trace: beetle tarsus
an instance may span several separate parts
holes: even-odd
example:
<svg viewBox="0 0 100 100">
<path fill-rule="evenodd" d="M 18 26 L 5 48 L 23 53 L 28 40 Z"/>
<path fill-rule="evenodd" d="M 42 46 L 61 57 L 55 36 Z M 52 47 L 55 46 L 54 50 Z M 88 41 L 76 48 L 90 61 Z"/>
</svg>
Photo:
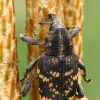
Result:
<svg viewBox="0 0 100 100">
<path fill-rule="evenodd" d="M 82 77 L 83 75 L 84 81 L 87 81 L 85 82 L 89 83 L 93 81 L 91 79 L 87 79 L 86 77 L 87 75 L 86 74 L 86 70 L 84 65 L 79 59 L 79 66 L 78 66 L 82 72 Z"/>
<path fill-rule="evenodd" d="M 85 78 L 87 77 L 83 77 L 84 79 L 84 81 L 88 82 L 86 83 L 91 83 L 93 81 L 90 79 Z"/>
<path fill-rule="evenodd" d="M 25 84 L 23 91 L 22 90 L 22 95 L 24 98 L 27 94 L 33 81 L 39 76 L 37 75 L 34 77 L 33 77 L 30 81 L 25 83 L 24 86 Z"/>
<path fill-rule="evenodd" d="M 37 41 L 39 40 L 34 39 L 31 37 L 26 36 L 22 34 L 20 34 L 20 37 L 23 41 L 33 45 L 43 45 L 44 43 Z"/>
</svg>

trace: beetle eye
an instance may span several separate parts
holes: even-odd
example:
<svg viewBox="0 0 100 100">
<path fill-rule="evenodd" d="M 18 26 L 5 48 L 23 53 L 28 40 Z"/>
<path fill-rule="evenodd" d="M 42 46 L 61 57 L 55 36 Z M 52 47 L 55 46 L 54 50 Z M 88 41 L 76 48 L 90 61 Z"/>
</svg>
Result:
<svg viewBox="0 0 100 100">
<path fill-rule="evenodd" d="M 48 18 L 51 19 L 51 14 L 48 14 Z"/>
</svg>

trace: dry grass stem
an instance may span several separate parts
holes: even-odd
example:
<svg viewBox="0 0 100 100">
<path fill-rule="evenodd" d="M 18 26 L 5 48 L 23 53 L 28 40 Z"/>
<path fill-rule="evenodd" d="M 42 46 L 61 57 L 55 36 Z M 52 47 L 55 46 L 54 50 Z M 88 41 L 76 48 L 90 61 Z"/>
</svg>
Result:
<svg viewBox="0 0 100 100">
<path fill-rule="evenodd" d="M 14 6 L 14 1 L 12 0 L 0 0 L 0 100 L 21 100 L 20 89 L 19 79 L 18 70 L 18 62 L 16 48 L 16 40 L 15 27 L 15 23 Z"/>
</svg>

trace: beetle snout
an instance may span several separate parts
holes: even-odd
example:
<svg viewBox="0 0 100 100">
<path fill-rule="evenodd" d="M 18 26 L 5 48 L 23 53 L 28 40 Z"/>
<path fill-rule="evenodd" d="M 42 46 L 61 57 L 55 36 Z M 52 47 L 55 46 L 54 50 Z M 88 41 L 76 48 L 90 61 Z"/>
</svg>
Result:
<svg viewBox="0 0 100 100">
<path fill-rule="evenodd" d="M 48 18 L 51 19 L 53 19 L 57 16 L 54 14 L 48 14 Z"/>
</svg>

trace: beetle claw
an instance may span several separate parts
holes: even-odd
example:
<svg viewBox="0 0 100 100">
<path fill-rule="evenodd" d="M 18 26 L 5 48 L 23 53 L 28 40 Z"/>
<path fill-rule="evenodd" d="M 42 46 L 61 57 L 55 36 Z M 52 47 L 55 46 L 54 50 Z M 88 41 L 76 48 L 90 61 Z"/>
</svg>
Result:
<svg viewBox="0 0 100 100">
<path fill-rule="evenodd" d="M 32 78 L 32 79 L 25 82 L 24 83 L 25 87 L 24 85 L 24 88 L 22 92 L 22 96 L 25 97 L 27 94 L 33 81 L 37 78 L 38 75 L 36 75 L 36 76 Z"/>
<path fill-rule="evenodd" d="M 91 83 L 93 81 L 91 79 L 87 79 L 85 76 L 84 79 L 87 83 Z"/>
</svg>

